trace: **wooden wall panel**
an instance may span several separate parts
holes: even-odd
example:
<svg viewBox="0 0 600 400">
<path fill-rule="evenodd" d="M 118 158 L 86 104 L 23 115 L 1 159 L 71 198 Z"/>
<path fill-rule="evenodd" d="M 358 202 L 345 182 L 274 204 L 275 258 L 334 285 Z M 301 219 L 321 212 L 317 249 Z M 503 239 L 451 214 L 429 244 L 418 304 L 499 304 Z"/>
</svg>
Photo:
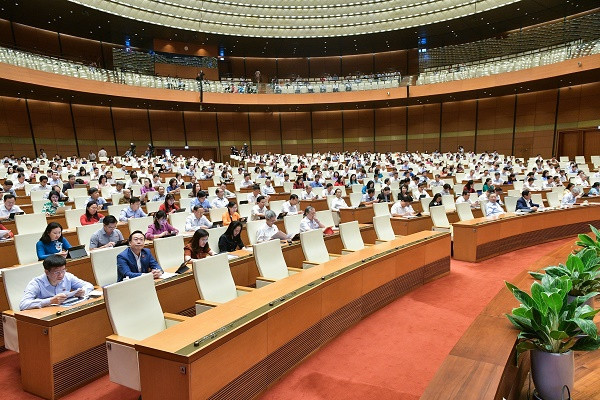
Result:
<svg viewBox="0 0 600 400">
<path fill-rule="evenodd" d="M 343 151 L 344 147 L 343 139 L 342 120 L 342 111 L 321 111 L 312 113 L 314 152 L 339 151 Z"/>
<path fill-rule="evenodd" d="M 407 58 L 408 52 L 405 50 L 401 50 L 397 51 L 394 51 L 382 53 L 375 53 L 375 72 L 400 71 L 402 75 L 405 75 L 407 71 Z"/>
<path fill-rule="evenodd" d="M 65 157 L 77 154 L 69 104 L 29 100 L 29 107 L 33 129 L 36 139 L 37 149 L 44 148 L 48 156 L 58 154 Z"/>
<path fill-rule="evenodd" d="M 342 75 L 345 76 L 357 74 L 371 74 L 373 71 L 374 63 L 374 59 L 372 54 L 365 54 L 361 55 L 354 55 L 344 56 L 342 59 Z"/>
<path fill-rule="evenodd" d="M 552 151 L 554 132 L 554 123 L 556 107 L 556 99 L 557 93 L 555 89 L 533 93 L 518 94 L 517 107 L 514 152 L 517 157 L 529 158 L 540 154 L 544 157 L 551 157 Z"/>
<path fill-rule="evenodd" d="M 73 104 L 73 116 L 75 124 L 78 142 L 81 154 L 86 156 L 91 151 L 98 152 L 103 146 L 109 155 L 115 155 L 114 137 L 110 114 L 110 109 L 107 107 L 97 106 L 81 105 Z"/>
<path fill-rule="evenodd" d="M 12 34 L 10 21 L 2 19 L 0 19 L 0 44 L 5 45 L 9 45 L 9 46 L 14 44 Z"/>
<path fill-rule="evenodd" d="M 139 155 L 143 153 L 151 141 L 147 113 L 146 109 L 137 109 L 113 108 L 113 117 L 118 148 L 118 154 L 122 155 L 129 149 L 130 143 L 134 143 L 137 147 L 136 151 Z"/>
<path fill-rule="evenodd" d="M 209 147 L 218 149 L 218 141 L 216 115 L 214 112 L 209 112 L 187 111 L 184 113 L 185 121 L 185 125 L 187 134 L 188 144 L 190 148 L 199 147 Z M 224 155 L 230 154 L 229 149 L 226 149 L 226 153 Z"/>
<path fill-rule="evenodd" d="M 600 82 L 596 82 L 579 86 L 581 91 L 581 104 L 579 116 L 579 127 L 598 126 L 600 125 L 600 116 L 599 112 L 600 108 Z"/>
<path fill-rule="evenodd" d="M 150 124 L 152 135 L 153 144 L 157 147 L 185 147 L 185 140 L 183 124 L 183 117 L 181 111 L 163 110 L 150 110 Z"/>
<path fill-rule="evenodd" d="M 331 76 L 335 75 L 340 76 L 341 74 L 341 57 L 319 57 L 317 58 L 310 58 L 310 77 L 314 77 Z"/>
<path fill-rule="evenodd" d="M 475 137 L 476 111 L 476 100 L 465 100 L 467 101 L 451 102 L 444 103 L 442 109 L 442 140 L 441 151 L 456 151 L 459 145 L 464 147 L 466 151 L 472 151 Z"/>
<path fill-rule="evenodd" d="M 375 137 L 375 149 L 377 152 L 400 151 L 406 151 L 406 107 L 390 107 L 386 108 L 377 109 L 375 113 L 376 128 Z"/>
<path fill-rule="evenodd" d="M 281 112 L 281 128 L 283 144 L 283 149 L 284 153 L 295 154 L 304 154 L 312 152 L 311 123 L 311 112 Z"/>
<path fill-rule="evenodd" d="M 280 126 L 279 119 L 279 113 L 275 112 L 253 112 L 249 113 L 250 129 L 253 147 L 253 152 L 268 153 L 282 153 L 281 142 Z"/>
<path fill-rule="evenodd" d="M 260 58 L 246 57 L 246 77 L 254 81 L 255 73 L 257 70 L 261 72 L 261 82 L 264 83 L 268 82 L 277 75 L 277 70 L 276 59 L 272 58 Z"/>
<path fill-rule="evenodd" d="M 1 156 L 6 156 L 12 154 L 17 156 L 24 155 L 31 157 L 35 156 L 35 152 L 27 115 L 25 100 L 1 96 L 0 101 L 0 147 L 2 150 Z"/>
<path fill-rule="evenodd" d="M 221 112 L 217 114 L 218 116 L 218 125 L 221 149 L 222 154 L 230 154 L 230 147 L 234 145 L 239 149 L 245 142 L 251 147 L 251 143 L 248 128 L 248 122 L 247 113 L 241 112 Z"/>
<path fill-rule="evenodd" d="M 242 77 L 246 76 L 246 73 L 253 73 L 254 71 L 250 72 L 245 70 L 244 58 L 242 57 L 231 57 L 228 59 L 229 63 L 229 71 L 233 77 Z"/>
<path fill-rule="evenodd" d="M 62 34 L 60 36 L 60 43 L 63 57 L 74 60 L 80 61 L 89 64 L 94 63 L 99 66 L 102 64 L 102 50 L 100 42 L 88 39 Z"/>
<path fill-rule="evenodd" d="M 45 54 L 60 56 L 60 48 L 57 33 L 20 24 L 16 23 L 13 23 L 13 27 L 15 40 L 17 46 L 22 48 L 29 49 Z"/>
<path fill-rule="evenodd" d="M 366 110 L 346 110 L 343 112 L 344 124 L 344 149 L 347 151 L 352 151 L 357 150 L 361 152 L 374 151 L 374 142 L 373 109 L 368 109 Z"/>
<path fill-rule="evenodd" d="M 440 104 L 427 104 L 427 105 L 408 106 L 408 151 L 426 151 L 431 152 L 439 148 L 440 121 Z"/>
<path fill-rule="evenodd" d="M 502 96 L 504 97 L 479 99 L 479 114 L 477 136 L 477 152 L 490 151 L 497 151 L 502 154 L 511 154 L 512 146 L 512 138 L 514 111 L 514 96 Z"/>
<path fill-rule="evenodd" d="M 281 58 L 277 60 L 278 79 L 279 78 L 289 78 L 295 76 L 305 77 L 303 78 L 309 77 L 309 58 Z"/>
</svg>

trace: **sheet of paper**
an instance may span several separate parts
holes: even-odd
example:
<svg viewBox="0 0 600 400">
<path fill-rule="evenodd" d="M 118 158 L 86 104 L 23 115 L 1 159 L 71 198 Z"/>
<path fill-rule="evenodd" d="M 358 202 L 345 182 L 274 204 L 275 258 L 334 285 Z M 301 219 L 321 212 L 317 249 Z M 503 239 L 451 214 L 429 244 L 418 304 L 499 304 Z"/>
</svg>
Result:
<svg viewBox="0 0 600 400">
<path fill-rule="evenodd" d="M 163 274 L 159 277 L 163 279 L 167 279 L 169 278 L 178 275 L 175 273 L 167 272 L 163 272 Z"/>
</svg>

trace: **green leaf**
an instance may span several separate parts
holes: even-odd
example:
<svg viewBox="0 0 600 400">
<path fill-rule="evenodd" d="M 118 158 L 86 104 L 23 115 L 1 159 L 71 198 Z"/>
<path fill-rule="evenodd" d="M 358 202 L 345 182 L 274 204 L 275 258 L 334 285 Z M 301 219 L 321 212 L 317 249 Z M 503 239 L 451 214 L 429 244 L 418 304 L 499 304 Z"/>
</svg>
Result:
<svg viewBox="0 0 600 400">
<path fill-rule="evenodd" d="M 543 278 L 544 274 L 536 272 L 534 272 L 530 271 L 529 273 L 533 278 L 537 280 L 541 280 Z"/>
<path fill-rule="evenodd" d="M 564 340 L 569 338 L 570 337 L 566 332 L 562 331 L 552 331 L 550 332 L 550 336 L 552 339 L 559 340 Z"/>
<path fill-rule="evenodd" d="M 544 289 L 542 285 L 537 282 L 534 282 L 531 287 L 531 291 L 532 297 L 536 304 L 539 311 L 545 314 L 547 311 L 548 307 L 542 295 L 542 293 Z"/>
<path fill-rule="evenodd" d="M 532 307 L 534 304 L 534 302 L 530 295 L 520 289 L 514 285 L 507 282 L 505 282 L 509 290 L 511 290 L 515 298 L 522 304 L 527 306 L 528 307 Z"/>
<path fill-rule="evenodd" d="M 593 232 L 596 237 L 596 240 L 600 240 L 600 230 L 596 229 L 593 225 L 590 224 L 590 228 L 592 232 Z"/>
<path fill-rule="evenodd" d="M 542 295 L 546 301 L 547 304 L 549 308 L 553 310 L 556 314 L 559 314 L 563 304 L 563 298 L 560 294 L 556 293 L 550 293 L 543 292 Z"/>
<path fill-rule="evenodd" d="M 574 318 L 573 320 L 577 325 L 585 334 L 594 339 L 597 339 L 598 335 L 597 327 L 594 323 L 593 321 L 585 319 L 578 318 Z"/>
<path fill-rule="evenodd" d="M 585 338 L 580 338 L 577 342 L 572 348 L 572 350 L 579 351 L 591 351 L 596 350 L 600 348 L 600 338 L 594 339 L 590 337 L 583 337 Z"/>
<path fill-rule="evenodd" d="M 595 241 L 590 237 L 587 235 L 583 234 L 579 234 L 578 236 L 579 242 L 576 243 L 577 245 L 582 246 L 593 246 L 595 245 Z"/>
</svg>

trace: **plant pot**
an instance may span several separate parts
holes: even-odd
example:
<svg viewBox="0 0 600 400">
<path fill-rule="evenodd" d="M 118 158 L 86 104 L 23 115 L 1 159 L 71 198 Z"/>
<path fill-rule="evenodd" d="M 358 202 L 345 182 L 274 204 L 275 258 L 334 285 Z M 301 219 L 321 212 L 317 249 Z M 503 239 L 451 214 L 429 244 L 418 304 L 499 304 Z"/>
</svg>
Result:
<svg viewBox="0 0 600 400">
<path fill-rule="evenodd" d="M 574 354 L 571 350 L 565 353 L 550 353 L 537 350 L 531 350 L 531 365 L 532 375 L 535 387 L 540 397 L 544 400 L 562 400 L 562 389 L 564 385 L 568 386 L 571 391 L 573 390 L 574 380 Z"/>
<path fill-rule="evenodd" d="M 594 308 L 594 298 L 596 297 L 592 297 L 582 304 L 584 304 L 588 305 L 592 308 Z M 567 304 L 569 304 L 574 301 L 577 297 L 578 296 L 567 295 Z"/>
</svg>

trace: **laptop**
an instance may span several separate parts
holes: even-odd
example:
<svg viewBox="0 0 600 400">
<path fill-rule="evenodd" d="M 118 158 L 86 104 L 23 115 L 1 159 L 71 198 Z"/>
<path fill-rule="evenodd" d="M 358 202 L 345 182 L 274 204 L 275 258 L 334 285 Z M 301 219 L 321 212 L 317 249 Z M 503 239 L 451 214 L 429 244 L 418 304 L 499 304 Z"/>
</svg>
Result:
<svg viewBox="0 0 600 400">
<path fill-rule="evenodd" d="M 187 272 L 191 269 L 185 265 L 188 264 L 185 262 L 180 265 L 180 267 L 174 272 L 177 274 L 182 274 Z"/>
<path fill-rule="evenodd" d="M 85 249 L 85 245 L 77 245 L 79 246 L 74 246 L 69 249 L 67 254 L 67 258 L 72 259 L 76 259 L 80 258 L 85 257 L 88 255 Z"/>
<path fill-rule="evenodd" d="M 287 214 L 287 212 L 281 212 L 277 217 L 278 220 L 280 220 L 284 218 Z"/>
<path fill-rule="evenodd" d="M 8 220 L 13 220 L 15 219 L 15 215 L 23 215 L 26 213 L 22 212 L 13 212 L 15 213 L 10 213 L 9 218 L 8 216 Z"/>
<path fill-rule="evenodd" d="M 128 245 L 128 240 L 126 239 L 122 239 L 124 240 L 117 241 L 114 245 L 113 247 L 117 247 L 124 246 Z"/>
<path fill-rule="evenodd" d="M 186 208 L 180 208 L 176 210 L 175 209 L 174 213 L 185 212 L 186 210 Z"/>
</svg>

